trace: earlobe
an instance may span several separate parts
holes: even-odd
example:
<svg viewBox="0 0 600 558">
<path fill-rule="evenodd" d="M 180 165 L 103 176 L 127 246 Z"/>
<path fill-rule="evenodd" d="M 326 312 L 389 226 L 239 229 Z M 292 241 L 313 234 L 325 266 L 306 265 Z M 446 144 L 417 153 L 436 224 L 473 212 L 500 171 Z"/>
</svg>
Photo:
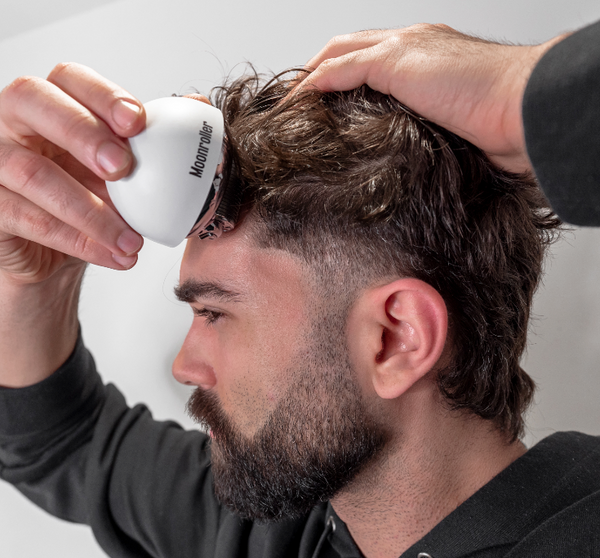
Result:
<svg viewBox="0 0 600 558">
<path fill-rule="evenodd" d="M 439 360 L 444 349 L 447 333 L 447 309 L 442 297 L 434 288 L 419 279 L 401 279 L 377 289 L 374 311 L 378 314 L 381 331 L 381 343 L 379 352 L 375 356 L 372 371 L 372 380 L 375 391 L 381 398 L 390 399 L 399 397 L 433 368 Z"/>
</svg>

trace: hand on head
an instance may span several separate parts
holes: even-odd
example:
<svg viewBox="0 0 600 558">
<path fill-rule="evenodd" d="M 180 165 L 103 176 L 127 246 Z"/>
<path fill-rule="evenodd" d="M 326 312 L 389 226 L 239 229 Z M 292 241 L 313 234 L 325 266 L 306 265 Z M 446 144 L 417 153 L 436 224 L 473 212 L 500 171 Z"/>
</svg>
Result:
<svg viewBox="0 0 600 558">
<path fill-rule="evenodd" d="M 352 89 L 364 84 L 380 92 L 391 95 L 424 117 L 444 127 L 478 146 L 499 166 L 515 172 L 531 170 L 525 146 L 521 109 L 523 94 L 529 77 L 538 60 L 561 36 L 538 46 L 518 46 L 498 44 L 462 34 L 445 25 L 419 24 L 399 30 L 373 30 L 335 37 L 306 65 L 315 71 L 303 83 L 328 91 L 340 91 Z"/>
<path fill-rule="evenodd" d="M 0 270 L 17 281 L 28 282 L 42 281 L 67 265 L 83 266 L 83 261 L 117 269 L 133 267 L 143 239 L 129 227 L 111 206 L 104 181 L 121 178 L 131 170 L 133 159 L 126 139 L 140 132 L 146 123 L 142 104 L 125 91 L 86 67 L 75 64 L 62 64 L 55 67 L 46 80 L 33 77 L 18 78 L 0 93 Z"/>
</svg>

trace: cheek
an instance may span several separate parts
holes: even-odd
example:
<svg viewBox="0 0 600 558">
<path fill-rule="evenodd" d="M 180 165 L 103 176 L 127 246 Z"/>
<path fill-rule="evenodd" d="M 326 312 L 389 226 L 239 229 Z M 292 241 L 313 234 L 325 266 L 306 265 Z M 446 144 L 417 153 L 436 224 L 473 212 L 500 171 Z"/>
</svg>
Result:
<svg viewBox="0 0 600 558">
<path fill-rule="evenodd" d="M 219 337 L 218 343 L 220 347 L 217 368 L 217 391 L 224 409 L 234 422 L 246 435 L 251 436 L 265 421 L 277 404 L 288 385 L 285 371 L 289 357 L 282 348 L 290 344 L 277 342 L 274 331 L 264 322 L 253 327 L 244 327 L 232 328 L 231 332 L 223 332 Z"/>
</svg>

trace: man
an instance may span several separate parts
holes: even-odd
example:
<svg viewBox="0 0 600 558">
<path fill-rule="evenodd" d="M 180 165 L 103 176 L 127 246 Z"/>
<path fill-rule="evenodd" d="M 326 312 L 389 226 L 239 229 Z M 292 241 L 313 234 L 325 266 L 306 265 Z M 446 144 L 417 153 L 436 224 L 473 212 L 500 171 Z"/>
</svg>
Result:
<svg viewBox="0 0 600 558">
<path fill-rule="evenodd" d="M 3 385 L 28 389 L 3 391 L 3 477 L 58 516 L 91 523 L 103 548 L 117 556 L 253 555 L 328 556 L 466 555 L 549 554 L 540 543 L 562 541 L 574 525 L 582 529 L 584 546 L 596 536 L 579 515 L 594 508 L 597 442 L 582 436 L 558 436 L 525 453 L 517 438 L 533 385 L 517 363 L 524 346 L 529 304 L 539 277 L 543 247 L 555 223 L 530 180 L 494 169 L 476 149 L 406 111 L 393 99 L 362 89 L 340 96 L 310 91 L 290 97 L 286 83 L 258 91 L 252 80 L 235 84 L 219 102 L 227 118 L 238 184 L 244 193 L 244 215 L 238 228 L 212 243 L 193 238 L 187 245 L 178 296 L 191 304 L 197 317 L 173 369 L 178 380 L 199 386 L 189 411 L 211 427 L 215 490 L 230 512 L 214 501 L 206 437 L 152 421 L 143 408 L 128 410 L 115 388 L 103 388 L 81 343 L 57 373 L 32 386 L 61 364 L 74 344 L 76 293 L 82 264 L 55 254 L 7 236 L 3 246 L 18 245 L 4 267 L 3 350 L 13 352 Z M 34 108 L 41 87 L 57 96 L 57 109 L 100 116 L 122 135 L 135 134 L 138 118 L 131 109 L 127 127 L 110 115 L 123 93 L 83 68 L 61 66 L 50 78 L 73 97 L 95 83 L 104 95 L 77 106 L 46 84 L 17 83 L 5 96 L 5 108 L 23 86 Z M 94 134 L 82 124 L 103 155 L 76 154 L 103 177 L 127 171 L 128 161 L 96 119 Z M 95 213 L 130 243 L 126 248 L 107 236 L 103 246 L 86 242 L 87 258 L 131 264 L 137 241 L 104 206 Z M 43 236 L 56 216 L 40 231 L 33 226 L 43 213 L 6 191 L 3 206 L 13 212 L 14 228 Z M 4 164 L 17 175 L 14 158 L 46 164 L 9 143 Z M 9 341 L 19 315 L 34 355 Z M 23 181 L 5 180 L 35 199 L 35 172 Z M 95 235 L 97 223 L 77 219 L 77 208 L 66 219 Z M 23 140 L 26 115 L 18 114 L 10 122 Z M 92 178 L 77 166 L 68 166 L 82 182 Z M 56 167 L 44 166 L 46 177 L 58 174 Z M 250 521 L 287 518 L 273 524 Z"/>
</svg>

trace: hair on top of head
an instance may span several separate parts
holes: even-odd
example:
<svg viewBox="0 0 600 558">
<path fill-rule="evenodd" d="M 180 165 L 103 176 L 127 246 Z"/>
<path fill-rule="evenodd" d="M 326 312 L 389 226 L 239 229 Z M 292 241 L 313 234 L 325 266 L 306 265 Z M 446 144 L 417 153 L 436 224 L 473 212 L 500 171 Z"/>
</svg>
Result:
<svg viewBox="0 0 600 558">
<path fill-rule="evenodd" d="M 534 383 L 519 364 L 525 345 L 532 298 L 540 279 L 545 248 L 555 239 L 559 225 L 532 176 L 511 174 L 493 166 L 479 148 L 415 114 L 393 98 L 364 87 L 345 92 L 324 92 L 310 88 L 297 93 L 289 93 L 299 78 L 295 72 L 266 80 L 255 74 L 243 76 L 213 91 L 212 101 L 224 114 L 232 166 L 230 179 L 242 189 L 245 208 L 258 218 L 258 242 L 294 253 L 309 263 L 327 296 L 351 303 L 362 289 L 380 280 L 411 276 L 427 282 L 441 294 L 448 308 L 453 349 L 452 364 L 438 372 L 438 386 L 451 408 L 467 410 L 493 422 L 513 440 L 523 431 L 523 414 L 533 397 Z"/>
</svg>

